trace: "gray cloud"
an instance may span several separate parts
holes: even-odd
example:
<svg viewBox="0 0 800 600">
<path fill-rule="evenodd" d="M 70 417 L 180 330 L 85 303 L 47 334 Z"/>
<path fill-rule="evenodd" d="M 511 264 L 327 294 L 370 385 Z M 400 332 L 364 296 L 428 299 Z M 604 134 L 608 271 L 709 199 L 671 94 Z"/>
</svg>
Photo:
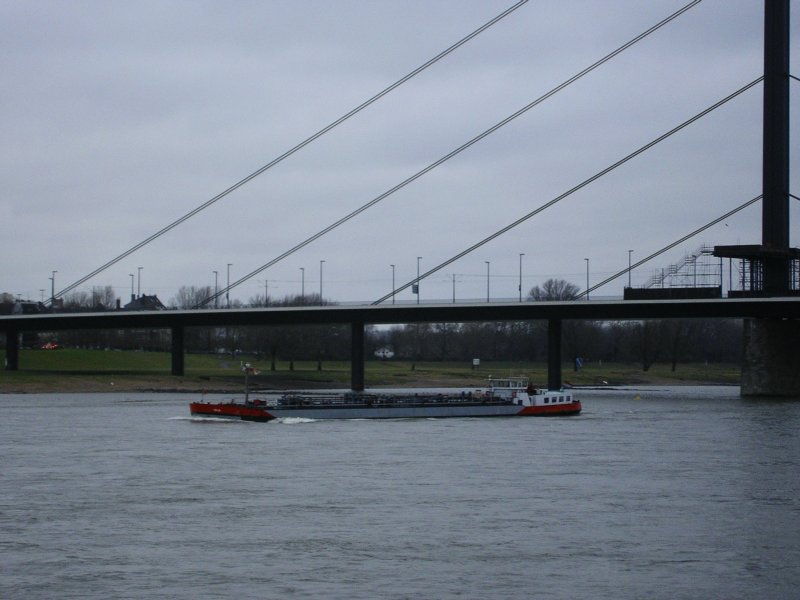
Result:
<svg viewBox="0 0 800 600">
<path fill-rule="evenodd" d="M 0 234 L 18 258 L 3 262 L 1 290 L 36 298 L 55 268 L 62 288 L 247 175 L 510 6 L 513 2 L 386 2 L 5 2 L 0 8 L 0 49 L 4 93 L 0 97 L 1 155 Z M 265 278 L 276 295 L 299 293 L 301 266 L 310 290 L 317 284 L 319 261 L 325 259 L 325 293 L 336 300 L 373 299 L 389 291 L 393 263 L 399 285 L 414 276 L 417 255 L 428 269 L 569 188 L 760 75 L 762 58 L 762 3 L 749 0 L 707 0 L 648 39 L 432 173 L 231 293 L 243 301 L 263 290 Z M 124 298 L 131 273 L 143 265 L 143 289 L 169 300 L 180 284 L 213 284 L 213 272 L 232 262 L 232 280 L 240 277 L 416 172 L 682 6 L 684 1 L 533 1 L 379 103 L 169 234 L 84 285 L 113 285 Z M 516 296 L 518 253 L 524 253 L 525 288 L 553 275 L 583 284 L 585 255 L 591 257 L 594 281 L 627 265 L 627 249 L 644 256 L 760 192 L 760 86 L 614 173 L 430 279 L 422 296 L 450 298 L 449 276 L 456 272 L 459 297 L 481 297 L 485 288 L 485 262 L 491 261 L 496 296 Z M 749 210 L 664 258 L 665 265 L 700 243 L 757 243 L 760 233 L 757 208 Z M 651 274 L 642 267 L 633 283 Z M 620 293 L 622 282 L 604 292 Z"/>
</svg>

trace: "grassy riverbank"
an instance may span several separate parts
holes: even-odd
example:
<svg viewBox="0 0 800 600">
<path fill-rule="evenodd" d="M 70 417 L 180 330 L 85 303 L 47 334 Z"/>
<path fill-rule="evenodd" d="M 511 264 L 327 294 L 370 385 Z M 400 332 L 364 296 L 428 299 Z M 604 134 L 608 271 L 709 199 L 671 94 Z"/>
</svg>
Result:
<svg viewBox="0 0 800 600">
<path fill-rule="evenodd" d="M 0 371 L 0 393 L 143 391 L 185 391 L 189 392 L 242 391 L 243 379 L 239 365 L 240 360 L 250 361 L 261 373 L 252 378 L 252 389 L 331 388 L 348 388 L 350 380 L 349 362 L 323 362 L 319 370 L 317 362 L 297 361 L 292 365 L 280 361 L 272 372 L 268 361 L 249 356 L 233 359 L 202 354 L 185 356 L 185 376 L 171 376 L 170 371 L 170 354 L 163 352 L 130 352 L 62 349 L 53 351 L 27 350 L 20 351 L 20 371 Z M 469 363 L 447 362 L 369 361 L 364 368 L 367 387 L 481 387 L 489 376 L 528 375 L 534 383 L 546 384 L 547 371 L 545 363 L 509 362 L 484 362 L 475 370 Z M 740 370 L 738 365 L 679 364 L 673 373 L 669 364 L 656 363 L 646 373 L 636 364 L 590 363 L 577 372 L 564 364 L 563 379 L 575 385 L 666 385 L 739 384 Z"/>
</svg>

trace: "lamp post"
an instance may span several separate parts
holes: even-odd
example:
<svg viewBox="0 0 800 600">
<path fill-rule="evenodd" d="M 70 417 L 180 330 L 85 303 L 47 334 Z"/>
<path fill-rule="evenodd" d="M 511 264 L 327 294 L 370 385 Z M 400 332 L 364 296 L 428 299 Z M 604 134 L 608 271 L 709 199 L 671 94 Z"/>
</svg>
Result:
<svg viewBox="0 0 800 600">
<path fill-rule="evenodd" d="M 419 279 L 420 273 L 420 261 L 422 257 L 418 256 L 417 259 L 417 268 L 416 287 L 416 291 L 417 297 L 416 301 L 418 305 L 420 302 L 420 283 Z"/>
<path fill-rule="evenodd" d="M 134 275 L 133 273 L 129 274 L 129 275 L 131 279 L 131 302 L 135 299 L 134 290 Z"/>
<path fill-rule="evenodd" d="M 141 297 L 141 275 L 143 268 L 143 267 L 139 266 L 141 267 L 137 267 L 137 296 Z"/>
<path fill-rule="evenodd" d="M 304 302 L 304 267 L 300 267 L 301 275 L 301 301 Z"/>
<path fill-rule="evenodd" d="M 215 278 L 214 291 L 214 309 L 218 308 L 218 272 L 217 270 L 213 270 L 214 278 Z"/>
<path fill-rule="evenodd" d="M 456 299 L 456 275 L 454 272 L 452 275 L 452 300 L 455 305 Z"/>
<path fill-rule="evenodd" d="M 629 277 L 628 278 L 628 288 L 631 288 L 631 257 L 633 250 L 628 250 L 628 259 L 629 264 L 628 273 Z"/>
<path fill-rule="evenodd" d="M 586 299 L 588 302 L 589 298 L 589 258 L 583 258 L 586 262 Z"/>
<path fill-rule="evenodd" d="M 519 295 L 519 301 L 522 302 L 522 259 L 524 255 L 524 253 L 520 253 L 519 256 L 519 283 L 518 287 Z"/>
<path fill-rule="evenodd" d="M 486 300 L 488 304 L 490 301 L 490 261 L 485 261 L 485 263 L 487 267 L 487 280 L 486 287 L 487 293 Z"/>
<path fill-rule="evenodd" d="M 323 260 L 320 260 L 320 271 L 319 286 L 320 304 L 322 307 L 323 303 L 323 264 L 327 261 Z"/>
<path fill-rule="evenodd" d="M 232 263 L 227 263 L 227 272 L 226 295 L 226 308 L 230 308 L 229 290 L 230 288 L 230 268 L 232 265 Z"/>
<path fill-rule="evenodd" d="M 55 274 L 59 271 L 53 270 L 51 274 L 51 277 L 49 278 L 51 282 L 51 305 L 53 305 L 54 307 L 55 301 L 55 292 L 54 294 L 55 286 Z"/>
<path fill-rule="evenodd" d="M 395 264 L 391 264 L 390 266 L 392 270 L 392 304 L 395 304 Z"/>
</svg>

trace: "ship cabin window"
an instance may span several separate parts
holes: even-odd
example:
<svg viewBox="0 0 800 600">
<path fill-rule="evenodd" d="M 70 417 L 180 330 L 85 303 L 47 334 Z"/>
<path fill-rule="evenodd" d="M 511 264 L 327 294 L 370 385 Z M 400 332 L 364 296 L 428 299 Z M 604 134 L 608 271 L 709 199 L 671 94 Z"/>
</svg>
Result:
<svg viewBox="0 0 800 600">
<path fill-rule="evenodd" d="M 563 403 L 564 401 L 564 397 L 562 396 L 559 397 L 559 402 Z"/>
<path fill-rule="evenodd" d="M 547 404 L 549 404 L 549 398 L 547 397 L 544 398 L 544 403 Z"/>
</svg>

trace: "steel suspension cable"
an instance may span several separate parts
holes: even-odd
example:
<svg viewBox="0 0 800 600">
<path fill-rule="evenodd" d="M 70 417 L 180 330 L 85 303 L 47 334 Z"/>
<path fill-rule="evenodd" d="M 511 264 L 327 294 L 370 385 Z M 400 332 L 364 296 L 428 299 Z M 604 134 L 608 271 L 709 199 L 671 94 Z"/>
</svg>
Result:
<svg viewBox="0 0 800 600">
<path fill-rule="evenodd" d="M 683 237 L 642 259 L 629 267 L 622 270 L 599 283 L 589 288 L 574 298 L 578 299 L 592 292 L 619 277 L 627 273 L 634 268 L 638 267 L 648 262 L 654 258 L 670 250 L 676 246 L 690 239 L 696 235 L 717 224 L 756 202 L 762 199 L 764 195 L 758 195 L 714 220 L 700 227 Z"/>
<path fill-rule="evenodd" d="M 205 305 L 272 266 L 355 217 L 434 169 L 501 128 L 599 67 L 643 39 L 656 31 L 701 2 L 703 0 L 694 0 L 655 25 L 560 84 L 509 116 L 395 186 L 371 200 L 265 264 L 259 267 L 200 303 L 197 307 Z M 391 296 L 391 294 L 376 302 L 380 302 Z"/>
<path fill-rule="evenodd" d="M 500 236 L 583 188 L 656 145 L 730 101 L 762 81 L 763 75 L 753 81 L 662 135 L 641 147 L 625 157 L 602 170 L 565 192 L 508 225 L 485 238 L 449 259 L 443 262 L 388 294 L 373 302 L 374 305 L 382 303 L 396 293 L 404 290 Z"/>
<path fill-rule="evenodd" d="M 72 290 L 176 227 L 257 177 L 374 103 L 474 38 L 529 1 L 521 0 L 513 5 L 414 70 L 304 140 L 298 144 L 210 199 L 93 271 L 60 291 L 56 296 L 60 296 Z"/>
</svg>

